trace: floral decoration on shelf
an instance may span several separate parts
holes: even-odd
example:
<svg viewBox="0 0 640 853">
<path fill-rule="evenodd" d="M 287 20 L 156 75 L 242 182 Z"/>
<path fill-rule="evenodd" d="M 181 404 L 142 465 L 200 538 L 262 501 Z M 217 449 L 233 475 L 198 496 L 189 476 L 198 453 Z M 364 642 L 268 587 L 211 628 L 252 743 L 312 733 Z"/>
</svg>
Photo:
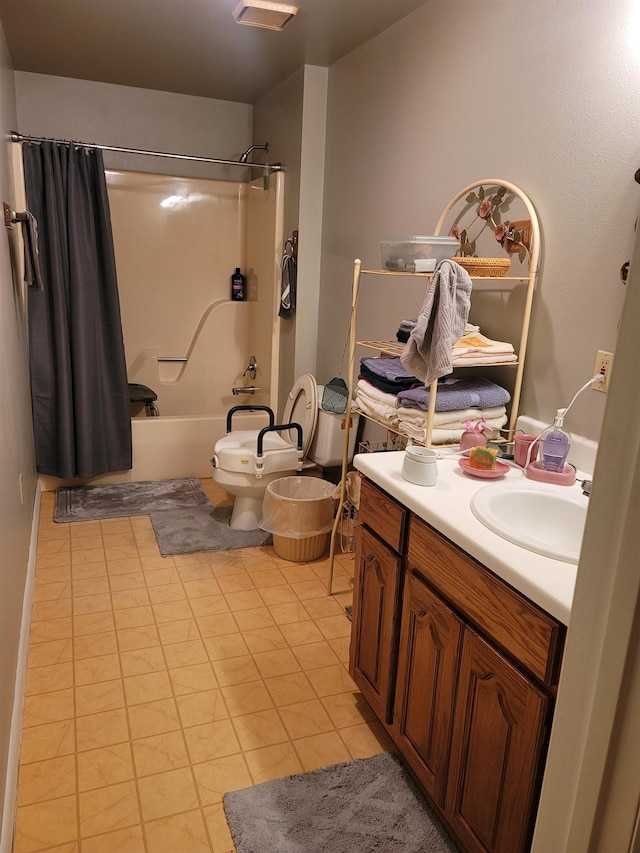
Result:
<svg viewBox="0 0 640 853">
<path fill-rule="evenodd" d="M 455 224 L 451 229 L 449 235 L 460 240 L 460 257 L 476 257 L 476 244 L 479 234 L 487 227 L 492 227 L 496 241 L 509 253 L 517 253 L 521 264 L 530 255 L 528 222 L 512 222 L 508 220 L 501 222 L 500 208 L 509 200 L 506 187 L 498 187 L 492 195 L 488 195 L 484 187 L 480 186 L 466 196 L 465 201 L 469 204 L 477 203 L 474 218 L 468 227 L 462 228 Z M 476 221 L 480 220 L 480 230 L 472 239 L 469 235 L 469 229 Z"/>
<path fill-rule="evenodd" d="M 491 431 L 486 425 L 484 417 L 477 419 L 467 419 L 463 421 L 464 431 L 460 439 L 460 450 L 464 451 L 474 446 L 486 445 L 487 441 L 487 433 Z"/>
</svg>

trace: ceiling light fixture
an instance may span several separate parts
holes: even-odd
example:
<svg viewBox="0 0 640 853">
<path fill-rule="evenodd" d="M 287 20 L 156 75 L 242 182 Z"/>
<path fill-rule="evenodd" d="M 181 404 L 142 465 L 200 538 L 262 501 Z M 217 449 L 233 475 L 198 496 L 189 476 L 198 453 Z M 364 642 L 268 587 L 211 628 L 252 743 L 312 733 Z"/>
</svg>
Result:
<svg viewBox="0 0 640 853">
<path fill-rule="evenodd" d="M 276 2 L 268 0 L 241 0 L 233 13 L 234 20 L 238 23 L 280 31 L 298 13 L 298 6 Z"/>
</svg>

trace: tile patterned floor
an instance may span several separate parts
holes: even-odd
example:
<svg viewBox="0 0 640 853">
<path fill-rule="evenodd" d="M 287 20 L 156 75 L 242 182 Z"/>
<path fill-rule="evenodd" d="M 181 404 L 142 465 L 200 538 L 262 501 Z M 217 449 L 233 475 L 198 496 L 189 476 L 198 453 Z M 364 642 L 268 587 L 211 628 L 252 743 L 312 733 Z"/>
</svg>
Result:
<svg viewBox="0 0 640 853">
<path fill-rule="evenodd" d="M 29 654 L 14 853 L 228 853 L 234 849 L 222 808 L 223 792 L 391 748 L 385 733 L 358 692 L 347 671 L 350 624 L 343 613 L 350 601 L 351 558 L 339 556 L 333 588 L 345 591 L 329 598 L 326 594 L 327 558 L 303 565 L 278 559 L 271 546 L 175 557 L 160 557 L 149 516 L 63 524 L 53 523 L 54 493 L 43 493 L 39 533 L 35 592 Z M 201 482 L 216 505 L 230 500 L 210 479 Z"/>
</svg>

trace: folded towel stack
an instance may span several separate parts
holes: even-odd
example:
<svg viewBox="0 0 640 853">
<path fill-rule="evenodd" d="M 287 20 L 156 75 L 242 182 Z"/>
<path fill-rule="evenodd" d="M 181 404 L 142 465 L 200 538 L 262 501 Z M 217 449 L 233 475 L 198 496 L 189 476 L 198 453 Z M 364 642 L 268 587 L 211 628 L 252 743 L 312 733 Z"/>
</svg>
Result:
<svg viewBox="0 0 640 853">
<path fill-rule="evenodd" d="M 466 334 L 455 343 L 452 350 L 452 366 L 471 366 L 479 364 L 512 362 L 517 360 L 514 350 L 513 345 L 507 342 L 495 341 L 478 332 Z"/>
<path fill-rule="evenodd" d="M 399 342 L 406 343 L 408 340 L 411 333 L 415 327 L 417 322 L 416 320 L 402 320 L 398 329 L 396 333 L 396 338 Z"/>
<path fill-rule="evenodd" d="M 426 436 L 427 416 L 426 410 L 420 407 L 400 406 L 400 395 L 385 392 L 361 377 L 357 384 L 355 392 L 355 402 L 358 409 L 371 418 L 393 430 L 416 441 L 424 441 Z M 432 433 L 432 444 L 458 443 L 465 429 L 464 420 L 484 418 L 487 429 L 500 429 L 507 422 L 506 407 L 502 405 L 481 407 L 472 405 L 464 408 L 442 409 L 435 412 Z M 495 386 L 499 390 L 509 399 L 508 392 Z M 467 398 L 471 398 L 471 392 L 467 389 Z M 480 392 L 487 389 L 479 388 Z"/>
<path fill-rule="evenodd" d="M 425 440 L 431 386 L 425 386 L 403 366 L 399 357 L 363 357 L 360 364 L 360 376 L 355 389 L 355 404 L 362 413 L 400 434 L 421 442 Z M 465 420 L 484 418 L 487 429 L 499 430 L 507 423 L 506 405 L 511 399 L 508 391 L 485 377 L 470 375 L 456 376 L 452 375 L 438 381 L 431 442 L 437 444 L 458 443 L 465 429 Z M 460 352 L 472 358 L 476 349 L 489 350 L 507 348 L 511 345 L 492 341 L 473 329 L 460 341 Z M 505 360 L 510 353 L 506 351 L 493 354 L 497 360 Z"/>
<path fill-rule="evenodd" d="M 357 384 L 355 394 L 356 405 L 365 413 L 376 419 L 392 422 L 397 418 L 398 404 L 397 395 L 383 391 L 370 383 L 364 379 L 360 379 Z"/>
<path fill-rule="evenodd" d="M 475 376 L 463 376 L 461 377 L 449 377 L 438 383 L 435 411 L 450 411 L 475 407 L 482 408 L 487 408 L 506 405 L 511 399 L 508 391 L 485 377 Z M 429 387 L 422 386 L 406 389 L 398 393 L 399 406 L 428 410 L 430 391 Z"/>
<path fill-rule="evenodd" d="M 370 357 L 361 359 L 360 368 L 361 376 L 381 390 L 394 394 L 423 384 L 402 365 L 399 357 Z"/>
<path fill-rule="evenodd" d="M 466 428 L 457 420 L 432 427 L 431 443 L 435 445 L 454 443 L 459 443 Z M 425 441 L 426 431 L 427 420 L 426 416 L 420 419 L 411 420 L 400 415 L 396 429 L 401 434 L 418 441 Z M 506 409 L 502 406 L 502 414 L 496 417 L 487 417 L 488 413 L 496 410 L 477 409 L 474 418 L 484 417 L 486 430 L 500 430 L 507 421 Z"/>
</svg>

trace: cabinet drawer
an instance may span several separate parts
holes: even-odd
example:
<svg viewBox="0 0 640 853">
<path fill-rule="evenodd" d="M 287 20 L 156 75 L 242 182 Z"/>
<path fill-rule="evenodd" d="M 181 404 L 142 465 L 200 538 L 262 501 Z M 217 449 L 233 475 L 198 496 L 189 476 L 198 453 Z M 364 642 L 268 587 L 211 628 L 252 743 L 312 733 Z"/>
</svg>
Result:
<svg viewBox="0 0 640 853">
<path fill-rule="evenodd" d="M 369 480 L 362 478 L 359 508 L 359 520 L 372 530 L 396 552 L 402 554 L 404 549 L 408 513 L 406 509 L 387 494 L 374 486 Z"/>
<path fill-rule="evenodd" d="M 550 686 L 556 686 L 565 633 L 565 627 L 416 517 L 411 516 L 408 550 L 408 568 L 422 576 L 470 621 L 508 653 L 513 656 L 536 677 Z"/>
</svg>

